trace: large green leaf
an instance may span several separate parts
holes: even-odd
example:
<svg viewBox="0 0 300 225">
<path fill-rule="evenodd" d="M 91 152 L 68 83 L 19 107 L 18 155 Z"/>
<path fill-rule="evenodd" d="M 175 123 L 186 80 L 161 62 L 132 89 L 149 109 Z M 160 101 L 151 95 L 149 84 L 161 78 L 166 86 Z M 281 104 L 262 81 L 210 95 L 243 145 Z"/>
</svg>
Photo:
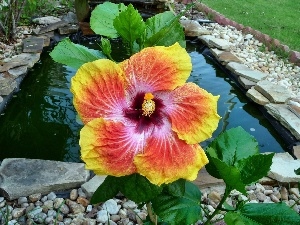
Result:
<svg viewBox="0 0 300 225">
<path fill-rule="evenodd" d="M 186 180 L 182 179 L 180 179 L 172 183 L 165 185 L 164 190 L 166 192 L 174 196 L 183 196 L 185 192 L 185 188 Z"/>
<path fill-rule="evenodd" d="M 244 184 L 249 184 L 255 182 L 261 178 L 265 176 L 266 176 L 269 171 L 272 164 L 272 159 L 274 155 L 274 153 L 270 153 L 272 154 L 260 154 L 254 155 L 242 160 L 238 161 L 237 166 L 238 168 L 241 172 L 241 176 Z"/>
<path fill-rule="evenodd" d="M 184 195 L 180 196 L 175 196 L 165 192 L 163 192 L 156 198 L 152 202 L 153 210 L 159 217 L 162 221 L 166 222 L 171 225 L 180 224 L 193 224 L 200 219 L 202 215 L 201 212 L 200 202 L 201 198 L 201 193 L 198 187 L 190 182 L 186 182 L 185 187 L 185 191 Z"/>
<path fill-rule="evenodd" d="M 185 35 L 182 27 L 178 19 L 178 17 L 175 17 L 172 12 L 168 11 L 167 12 L 161 13 L 154 16 L 146 20 L 146 39 L 144 45 L 145 47 L 154 46 L 170 46 L 177 42 L 183 47 L 185 47 Z"/>
<path fill-rule="evenodd" d="M 225 216 L 225 222 L 228 224 L 263 225 L 271 225 L 275 224 L 286 225 L 300 225 L 300 215 L 290 208 L 284 203 L 265 203 L 261 204 L 255 203 L 249 203 L 242 206 L 243 207 L 236 212 L 227 213 Z M 233 221 L 242 221 L 239 223 L 228 223 Z"/>
<path fill-rule="evenodd" d="M 85 63 L 89 62 L 94 61 L 101 58 L 105 58 L 105 56 L 99 51 L 87 48 L 87 47 L 77 44 L 72 43 L 69 38 L 66 38 L 61 41 L 58 44 L 52 51 L 50 55 L 55 62 L 61 63 L 74 68 L 77 69 L 82 65 Z"/>
<path fill-rule="evenodd" d="M 94 193 L 91 199 L 91 203 L 94 204 L 101 203 L 99 202 L 104 202 L 116 196 L 116 195 L 119 191 L 119 182 L 118 178 L 111 176 L 107 176 L 104 181 L 97 189 Z"/>
<path fill-rule="evenodd" d="M 105 2 L 102 4 L 97 5 L 95 9 L 92 11 L 90 19 L 90 25 L 93 31 L 97 34 L 109 37 L 110 38 L 117 38 L 118 34 L 116 30 L 113 25 L 113 23 L 114 19 L 118 16 L 120 12 L 124 11 L 127 7 L 122 3 L 120 4 L 116 4 L 109 2 Z"/>
<path fill-rule="evenodd" d="M 137 203 L 147 202 L 154 198 L 162 192 L 163 188 L 160 186 L 155 185 L 151 183 L 150 182 L 147 178 L 138 174 L 131 174 L 133 175 L 129 175 L 121 177 L 119 182 L 120 184 L 120 188 L 119 190 L 128 198 L 136 202 Z"/>
<path fill-rule="evenodd" d="M 228 165 L 224 162 L 219 159 L 212 157 L 208 154 L 209 164 L 213 165 L 213 168 L 209 167 L 206 167 L 207 171 L 211 174 L 210 168 L 211 169 L 216 170 L 218 173 L 219 177 L 216 178 L 223 179 L 226 184 L 226 186 L 230 186 L 231 190 L 235 189 L 241 192 L 242 193 L 246 194 L 245 189 L 245 185 L 242 179 L 241 173 L 238 168 Z"/>
<path fill-rule="evenodd" d="M 229 225 L 262 225 L 258 223 L 257 223 L 249 218 L 246 217 L 239 213 L 235 212 L 228 212 L 225 214 L 224 221 Z M 269 225 L 271 225 L 270 223 Z"/>
<path fill-rule="evenodd" d="M 145 31 L 145 24 L 140 14 L 134 8 L 130 3 L 129 6 L 114 19 L 113 24 L 118 33 L 125 42 L 129 43 L 129 44 L 132 50 L 134 42 L 138 39 L 140 39 Z"/>
<path fill-rule="evenodd" d="M 91 203 L 96 203 L 103 202 L 114 197 L 119 191 L 123 194 L 128 198 L 137 203 L 147 202 L 154 198 L 162 192 L 163 188 L 150 183 L 148 179 L 138 174 L 133 174 L 121 177 L 107 176 L 103 183 L 100 185 L 92 197 Z"/>
<path fill-rule="evenodd" d="M 248 133 L 241 127 L 236 127 L 238 128 L 233 128 L 226 131 L 218 136 L 209 146 L 214 149 L 215 153 L 219 159 L 223 161 L 227 164 L 233 166 L 236 162 L 240 160 L 259 153 L 258 144 L 254 137 Z"/>
</svg>

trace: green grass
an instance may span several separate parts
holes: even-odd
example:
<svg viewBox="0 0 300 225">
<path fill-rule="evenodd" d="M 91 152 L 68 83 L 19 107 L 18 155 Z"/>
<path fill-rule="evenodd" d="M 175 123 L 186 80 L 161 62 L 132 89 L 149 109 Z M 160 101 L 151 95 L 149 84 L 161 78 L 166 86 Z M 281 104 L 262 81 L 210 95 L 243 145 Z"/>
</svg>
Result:
<svg viewBox="0 0 300 225">
<path fill-rule="evenodd" d="M 245 26 L 249 26 L 264 33 L 269 35 L 270 37 L 278 39 L 283 44 L 287 45 L 292 50 L 300 51 L 300 0 L 229 0 L 199 0 L 201 2 L 232 20 L 242 24 Z"/>
</svg>

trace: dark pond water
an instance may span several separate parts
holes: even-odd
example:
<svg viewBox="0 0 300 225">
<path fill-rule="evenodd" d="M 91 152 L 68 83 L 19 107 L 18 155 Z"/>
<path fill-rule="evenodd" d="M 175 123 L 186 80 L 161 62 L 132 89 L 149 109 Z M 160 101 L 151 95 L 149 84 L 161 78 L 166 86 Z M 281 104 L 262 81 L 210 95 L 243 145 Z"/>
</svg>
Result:
<svg viewBox="0 0 300 225">
<path fill-rule="evenodd" d="M 69 90 L 71 77 L 75 74 L 75 70 L 54 62 L 49 55 L 50 48 L 44 51 L 41 57 L 41 61 L 35 65 L 21 84 L 21 90 L 17 93 L 9 104 L 8 108 L 0 115 L 0 160 L 13 157 L 22 158 L 20 157 L 76 162 L 80 161 L 79 147 L 78 142 L 79 136 L 79 132 L 82 126 L 76 122 L 76 113 L 72 104 L 72 95 Z M 212 136 L 215 137 L 223 131 L 234 127 L 241 126 L 258 140 L 261 152 L 282 152 L 285 147 L 284 142 L 271 125 L 263 116 L 253 103 L 249 102 L 243 93 L 237 87 L 211 59 L 202 55 L 199 44 L 188 43 L 187 49 L 192 58 L 193 70 L 189 80 L 194 82 L 203 88 L 215 95 L 220 95 L 218 106 L 218 113 L 222 118 L 217 129 Z M 120 61 L 125 57 L 119 54 L 115 58 Z M 202 146 L 206 146 L 211 140 L 201 143 Z M 115 45 L 116 50 L 121 46 Z M 92 42 L 90 46 L 95 46 Z"/>
</svg>

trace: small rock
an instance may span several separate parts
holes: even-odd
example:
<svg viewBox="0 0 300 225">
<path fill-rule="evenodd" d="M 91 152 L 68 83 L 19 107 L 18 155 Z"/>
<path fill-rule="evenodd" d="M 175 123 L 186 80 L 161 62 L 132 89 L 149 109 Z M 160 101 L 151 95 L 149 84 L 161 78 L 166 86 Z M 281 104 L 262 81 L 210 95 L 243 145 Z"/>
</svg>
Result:
<svg viewBox="0 0 300 225">
<path fill-rule="evenodd" d="M 48 200 L 46 201 L 45 201 L 43 206 L 41 207 L 45 210 L 48 211 L 49 209 L 53 209 L 53 200 Z"/>
<path fill-rule="evenodd" d="M 78 191 L 78 196 L 85 198 L 87 198 L 87 197 L 83 190 L 81 189 L 83 188 L 79 188 Z"/>
<path fill-rule="evenodd" d="M 81 205 L 75 202 L 68 199 L 67 198 L 66 203 L 69 207 L 71 212 L 74 214 L 76 214 L 83 213 L 85 210 L 84 206 Z"/>
<path fill-rule="evenodd" d="M 13 218 L 18 218 L 24 215 L 26 210 L 26 208 L 15 208 L 14 210 L 13 208 L 12 215 Z"/>
<path fill-rule="evenodd" d="M 102 207 L 110 214 L 117 214 L 119 210 L 119 208 L 116 202 L 117 201 L 112 200 L 114 199 L 110 199 L 108 200 L 104 203 Z"/>
<path fill-rule="evenodd" d="M 59 209 L 60 212 L 65 215 L 69 214 L 70 210 L 69 208 L 66 204 L 62 204 L 60 208 Z"/>
<path fill-rule="evenodd" d="M 53 200 L 57 197 L 55 193 L 54 192 L 50 192 L 47 196 L 48 201 L 49 200 Z"/>
<path fill-rule="evenodd" d="M 110 220 L 106 222 L 105 225 L 117 225 L 114 221 Z"/>
<path fill-rule="evenodd" d="M 76 201 L 78 201 L 76 202 L 82 205 L 85 207 L 87 207 L 89 204 L 89 200 L 87 200 L 87 199 L 82 197 L 78 197 Z"/>
<path fill-rule="evenodd" d="M 290 188 L 289 191 L 292 195 L 293 194 L 298 198 L 300 198 L 299 189 L 297 188 Z"/>
<path fill-rule="evenodd" d="M 40 194 L 42 193 L 37 193 L 39 194 L 33 194 L 28 197 L 31 202 L 36 202 L 40 200 L 42 195 Z"/>
<path fill-rule="evenodd" d="M 118 215 L 111 215 L 110 218 L 112 221 L 116 222 L 120 220 L 122 218 Z"/>
<path fill-rule="evenodd" d="M 280 202 L 280 200 L 273 194 L 271 194 L 270 197 L 272 201 L 276 203 Z"/>
<path fill-rule="evenodd" d="M 121 218 L 127 218 L 127 211 L 123 210 L 125 209 L 120 209 L 118 215 L 120 215 Z"/>
<path fill-rule="evenodd" d="M 75 201 L 78 197 L 78 190 L 76 189 L 72 189 L 70 193 L 70 200 L 71 200 Z"/>
<path fill-rule="evenodd" d="M 53 206 L 56 210 L 57 209 L 64 203 L 64 199 L 62 198 L 57 198 L 53 200 Z"/>
<path fill-rule="evenodd" d="M 259 201 L 264 202 L 266 200 L 267 196 L 260 192 L 256 193 L 256 196 Z"/>
<path fill-rule="evenodd" d="M 217 191 L 212 191 L 212 192 L 208 194 L 208 198 L 217 204 L 220 202 L 221 198 L 220 193 L 216 192 Z"/>
<path fill-rule="evenodd" d="M 264 193 L 265 195 L 269 195 L 273 194 L 273 190 L 265 190 Z"/>
<path fill-rule="evenodd" d="M 86 208 L 86 212 L 91 212 L 93 208 L 93 206 L 92 205 L 88 205 Z"/>
<path fill-rule="evenodd" d="M 22 197 L 18 198 L 18 204 L 21 205 L 23 203 L 27 203 L 28 202 L 27 197 Z"/>
<path fill-rule="evenodd" d="M 105 210 L 101 210 L 97 212 L 97 214 L 96 221 L 100 223 L 104 223 L 108 221 L 109 217 L 109 213 Z"/>
<path fill-rule="evenodd" d="M 124 204 L 123 202 L 123 207 L 127 209 L 133 209 L 137 207 L 136 203 L 130 200 L 126 201 Z"/>
</svg>

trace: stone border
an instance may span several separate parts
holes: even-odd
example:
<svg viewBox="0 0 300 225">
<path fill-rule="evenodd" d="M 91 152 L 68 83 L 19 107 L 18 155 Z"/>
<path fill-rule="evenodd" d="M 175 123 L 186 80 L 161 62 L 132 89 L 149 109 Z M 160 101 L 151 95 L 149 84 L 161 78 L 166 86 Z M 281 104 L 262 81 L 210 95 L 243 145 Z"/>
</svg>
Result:
<svg viewBox="0 0 300 225">
<path fill-rule="evenodd" d="M 196 6 L 198 10 L 203 12 L 207 15 L 212 15 L 214 19 L 218 24 L 223 25 L 229 25 L 234 27 L 238 30 L 240 30 L 245 34 L 251 34 L 258 40 L 263 43 L 268 47 L 276 47 L 284 51 L 289 54 L 289 58 L 290 62 L 291 62 L 299 66 L 300 66 L 300 52 L 294 51 L 295 50 L 290 50 L 288 46 L 280 43 L 281 42 L 277 39 L 273 38 L 268 35 L 264 34 L 257 30 L 252 29 L 251 27 L 245 26 L 227 18 L 223 15 L 205 5 L 206 4 L 200 3 L 196 3 Z"/>
<path fill-rule="evenodd" d="M 0 115 L 4 111 L 14 94 L 19 91 L 20 84 L 27 74 L 29 69 L 30 69 L 40 60 L 40 56 L 44 48 L 50 45 L 51 39 L 53 40 L 55 36 L 54 32 L 58 32 L 61 36 L 78 32 L 78 25 L 75 25 L 62 20 L 61 21 L 55 22 L 45 26 L 40 29 L 33 29 L 32 34 L 26 34 L 24 39 L 22 41 L 22 52 L 10 58 L 7 58 L 1 61 L 0 62 Z"/>
<path fill-rule="evenodd" d="M 248 98 L 257 104 L 262 106 L 267 112 L 270 115 L 292 134 L 288 136 L 294 136 L 297 141 L 294 141 L 293 145 L 300 145 L 300 99 L 293 98 L 286 87 L 278 84 L 274 84 L 266 79 L 268 74 L 251 68 L 242 62 L 240 58 L 235 55 L 231 49 L 234 47 L 232 43 L 223 38 L 217 38 L 211 34 L 212 32 L 199 24 L 197 21 L 191 20 L 181 20 L 182 25 L 184 26 L 186 35 L 200 39 L 206 46 L 208 46 L 214 58 L 230 72 L 234 79 L 245 91 Z M 218 21 L 216 23 L 220 25 L 229 26 L 239 29 L 243 34 L 245 39 L 255 39 L 255 36 L 248 33 L 255 30 L 244 29 L 243 25 L 237 23 L 229 20 L 215 11 L 200 3 L 197 3 L 197 10 L 215 15 Z M 266 37 L 267 35 L 260 34 Z M 291 151 L 295 151 L 292 148 Z"/>
</svg>

